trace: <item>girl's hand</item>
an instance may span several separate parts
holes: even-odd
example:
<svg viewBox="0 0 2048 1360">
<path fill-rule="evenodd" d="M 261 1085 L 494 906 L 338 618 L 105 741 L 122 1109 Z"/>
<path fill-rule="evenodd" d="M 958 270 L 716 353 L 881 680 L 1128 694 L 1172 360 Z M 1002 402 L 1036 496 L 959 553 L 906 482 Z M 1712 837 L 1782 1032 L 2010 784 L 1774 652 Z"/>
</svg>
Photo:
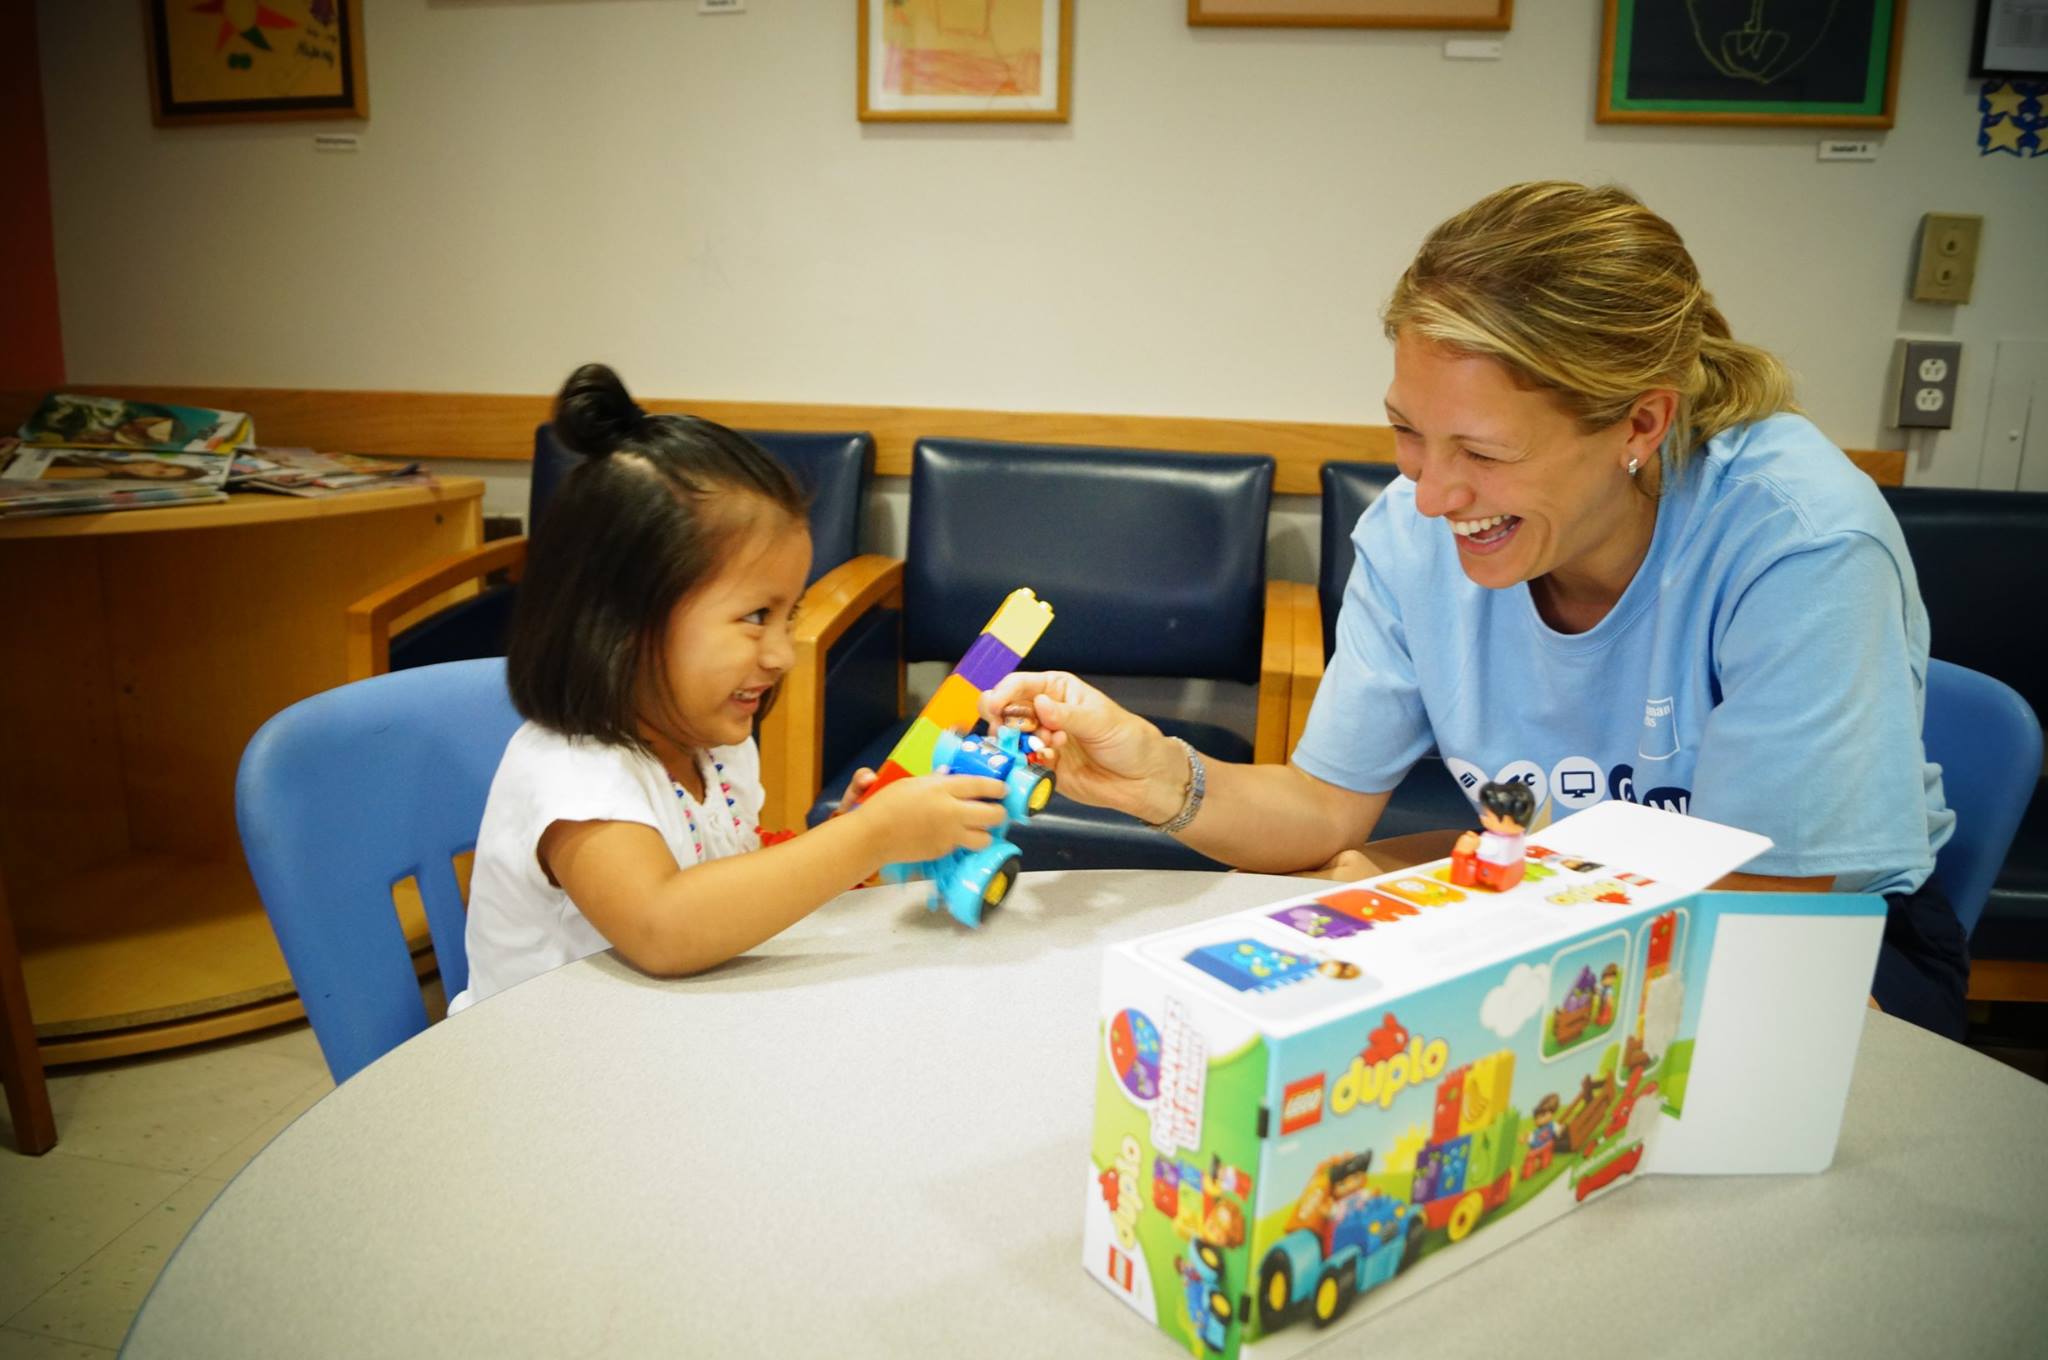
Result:
<svg viewBox="0 0 2048 1360">
<path fill-rule="evenodd" d="M 1100 691 L 1066 672 L 1015 672 L 984 694 L 981 715 L 994 727 L 1002 725 L 1005 707 L 1024 706 L 1039 725 L 1039 734 L 1055 750 L 1059 792 L 1078 801 L 1113 808 L 1155 823 L 1170 819 L 1180 808 L 1189 775 L 1188 761 L 1179 747 L 1168 741 L 1154 724 L 1128 711 Z"/>
<path fill-rule="evenodd" d="M 871 819 L 877 836 L 877 849 L 886 863 L 909 863 L 937 859 L 957 849 L 980 850 L 992 841 L 990 830 L 1005 818 L 1000 802 L 1006 791 L 1003 782 L 982 776 L 947 774 L 897 779 L 857 808 L 854 815 Z"/>
</svg>

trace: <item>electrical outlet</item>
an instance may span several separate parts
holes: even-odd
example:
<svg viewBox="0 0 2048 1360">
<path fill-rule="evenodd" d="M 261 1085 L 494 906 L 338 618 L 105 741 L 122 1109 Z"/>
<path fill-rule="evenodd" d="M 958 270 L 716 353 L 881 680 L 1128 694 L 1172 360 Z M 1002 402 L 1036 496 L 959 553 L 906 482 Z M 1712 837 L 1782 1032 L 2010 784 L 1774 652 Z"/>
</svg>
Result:
<svg viewBox="0 0 2048 1360">
<path fill-rule="evenodd" d="M 1967 303 L 1970 299 L 1983 223 L 1982 216 L 1927 213 L 1923 218 L 1912 295 L 1914 300 L 1959 304 Z"/>
<path fill-rule="evenodd" d="M 1958 386 L 1961 343 L 1956 341 L 1901 339 L 1896 343 L 1889 408 L 1892 413 L 1891 424 L 1899 428 L 1952 429 Z"/>
</svg>

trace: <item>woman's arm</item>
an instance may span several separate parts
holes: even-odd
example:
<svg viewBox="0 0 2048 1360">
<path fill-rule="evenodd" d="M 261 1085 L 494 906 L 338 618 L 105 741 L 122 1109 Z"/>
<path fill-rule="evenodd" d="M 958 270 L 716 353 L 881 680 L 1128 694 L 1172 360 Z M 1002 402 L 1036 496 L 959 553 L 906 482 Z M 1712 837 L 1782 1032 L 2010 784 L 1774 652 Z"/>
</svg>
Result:
<svg viewBox="0 0 2048 1360">
<path fill-rule="evenodd" d="M 683 975 L 702 971 L 748 951 L 889 864 L 935 859 L 957 848 L 980 849 L 991 843 L 989 831 L 1001 818 L 1002 783 L 964 774 L 900 780 L 854 811 L 781 844 L 681 869 L 658 831 L 644 824 L 618 821 L 553 822 L 540 837 L 541 864 L 625 960 L 651 974 Z"/>
<path fill-rule="evenodd" d="M 1832 891 L 1834 882 L 1833 876 L 1800 877 L 1738 873 L 1730 873 L 1709 886 L 1710 891 L 1821 893 Z"/>
<path fill-rule="evenodd" d="M 1067 672 L 1013 673 L 984 697 L 983 713 L 992 722 L 1004 721 L 1006 707 L 1028 712 L 1057 753 L 1058 790 L 1079 801 L 1122 811 L 1153 824 L 1166 822 L 1180 813 L 1190 789 L 1191 767 L 1185 751 L 1153 725 Z M 1203 759 L 1206 789 L 1199 811 L 1178 836 L 1185 844 L 1217 860 L 1257 872 L 1290 873 L 1326 865 L 1341 851 L 1364 843 L 1385 806 L 1389 793 L 1360 793 L 1320 780 L 1291 765 L 1242 765 Z"/>
<path fill-rule="evenodd" d="M 1296 873 L 1325 867 L 1342 852 L 1365 844 L 1391 796 L 1391 792 L 1361 793 L 1327 783 L 1291 765 L 1245 765 L 1205 761 L 1208 789 L 1200 811 L 1178 838 L 1203 854 L 1252 872 Z M 1179 810 L 1180 796 L 1177 790 L 1167 818 Z"/>
</svg>

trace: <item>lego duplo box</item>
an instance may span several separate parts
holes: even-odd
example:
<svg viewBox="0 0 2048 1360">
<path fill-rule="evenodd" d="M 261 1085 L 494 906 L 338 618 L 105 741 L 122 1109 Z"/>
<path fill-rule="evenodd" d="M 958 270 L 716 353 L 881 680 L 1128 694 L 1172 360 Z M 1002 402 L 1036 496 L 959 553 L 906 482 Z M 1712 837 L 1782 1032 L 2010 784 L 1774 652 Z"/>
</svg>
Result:
<svg viewBox="0 0 2048 1360">
<path fill-rule="evenodd" d="M 1715 893 L 1700 890 L 1769 846 L 1763 837 L 1631 804 L 1604 803 L 1530 836 L 1522 883 L 1501 893 L 1453 884 L 1449 861 L 1317 891 L 1113 947 L 1106 956 L 1084 1239 L 1084 1267 L 1117 1296 L 1198 1353 L 1284 1357 L 1304 1349 L 1332 1326 L 1352 1326 L 1640 1174 L 1821 1170 L 1831 1159 L 1883 920 L 1883 899 L 1856 895 Z"/>
</svg>

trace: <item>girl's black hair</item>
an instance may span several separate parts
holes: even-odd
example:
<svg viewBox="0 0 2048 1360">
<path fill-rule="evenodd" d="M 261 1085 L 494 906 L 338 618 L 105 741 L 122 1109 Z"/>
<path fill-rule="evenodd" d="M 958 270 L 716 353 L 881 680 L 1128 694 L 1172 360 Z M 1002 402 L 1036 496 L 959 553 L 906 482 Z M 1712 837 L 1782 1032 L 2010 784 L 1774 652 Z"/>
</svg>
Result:
<svg viewBox="0 0 2048 1360">
<path fill-rule="evenodd" d="M 1511 820 L 1519 827 L 1527 829 L 1535 811 L 1535 800 L 1532 790 L 1523 782 L 1511 781 L 1502 783 L 1490 782 L 1482 786 L 1479 795 L 1479 803 L 1483 809 Z"/>
<path fill-rule="evenodd" d="M 540 524 L 531 527 L 528 560 L 518 589 L 507 666 L 510 694 L 521 715 L 563 734 L 650 750 L 637 722 L 637 702 L 647 668 L 662 679 L 664 636 L 673 607 L 707 578 L 766 508 L 804 525 L 807 498 L 786 469 L 755 442 L 716 423 L 685 415 L 649 415 L 635 403 L 617 375 L 606 365 L 586 364 L 569 376 L 556 401 L 553 422 L 558 441 L 584 458 L 556 488 Z"/>
</svg>

